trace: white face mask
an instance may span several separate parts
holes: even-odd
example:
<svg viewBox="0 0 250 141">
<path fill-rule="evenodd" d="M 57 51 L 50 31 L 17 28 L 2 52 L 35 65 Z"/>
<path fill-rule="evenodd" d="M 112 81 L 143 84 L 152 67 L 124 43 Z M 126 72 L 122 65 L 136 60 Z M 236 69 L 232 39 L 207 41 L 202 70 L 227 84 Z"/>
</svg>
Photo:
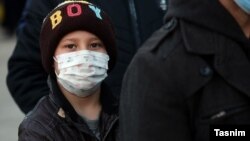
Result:
<svg viewBox="0 0 250 141">
<path fill-rule="evenodd" d="M 100 86 L 100 83 L 107 77 L 107 73 L 109 57 L 107 54 L 103 53 L 86 50 L 81 50 L 83 51 L 80 51 L 69 53 L 62 54 L 55 57 L 54 56 L 54 60 L 58 63 L 58 69 L 60 73 L 58 75 L 56 72 L 58 82 L 68 91 L 80 97 L 85 97 L 91 94 L 97 90 Z"/>
</svg>

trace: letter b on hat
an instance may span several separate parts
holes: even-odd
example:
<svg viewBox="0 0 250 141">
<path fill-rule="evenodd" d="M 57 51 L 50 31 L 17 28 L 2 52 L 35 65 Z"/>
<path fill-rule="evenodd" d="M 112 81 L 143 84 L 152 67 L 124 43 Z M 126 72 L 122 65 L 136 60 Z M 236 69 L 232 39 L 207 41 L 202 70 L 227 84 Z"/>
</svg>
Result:
<svg viewBox="0 0 250 141">
<path fill-rule="evenodd" d="M 52 15 L 50 17 L 52 28 L 53 30 L 62 20 L 61 11 L 59 10 L 57 11 Z"/>
</svg>

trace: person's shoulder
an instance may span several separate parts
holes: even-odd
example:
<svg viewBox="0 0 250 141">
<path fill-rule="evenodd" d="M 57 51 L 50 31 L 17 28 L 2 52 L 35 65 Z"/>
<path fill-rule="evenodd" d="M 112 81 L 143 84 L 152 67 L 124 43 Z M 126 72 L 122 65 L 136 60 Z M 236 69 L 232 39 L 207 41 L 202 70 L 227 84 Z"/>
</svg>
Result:
<svg viewBox="0 0 250 141">
<path fill-rule="evenodd" d="M 171 18 L 173 19 L 167 20 L 165 24 L 151 35 L 142 45 L 138 52 L 138 53 L 143 52 L 152 52 L 158 49 L 163 45 L 163 43 L 167 41 L 168 44 L 169 42 L 168 48 L 171 43 L 172 42 L 176 40 L 172 38 L 177 38 L 172 36 L 175 34 L 172 34 L 178 30 L 178 20 L 175 18 Z"/>
<path fill-rule="evenodd" d="M 49 132 L 49 130 L 53 130 L 57 123 L 56 111 L 55 109 L 56 109 L 55 105 L 51 101 L 49 97 L 50 96 L 45 96 L 40 99 L 40 100 L 36 105 L 33 110 L 32 110 L 26 115 L 21 123 L 19 128 L 22 130 L 32 130 L 34 131 L 39 130 L 39 132 Z"/>
<path fill-rule="evenodd" d="M 136 54 L 134 58 L 134 60 L 147 60 L 150 62 L 154 61 L 152 60 L 157 60 L 162 58 L 163 55 L 164 57 L 164 58 L 170 54 L 177 48 L 179 47 L 179 41 L 181 37 L 180 35 L 178 23 L 179 22 L 178 19 L 174 18 L 167 20 L 166 22 L 163 26 L 152 34 L 151 37 L 146 40 Z"/>
<path fill-rule="evenodd" d="M 46 111 L 43 107 L 47 100 L 46 97 L 43 97 L 38 103 L 35 108 L 26 115 L 23 120 L 20 124 L 18 130 L 19 141 L 24 139 L 27 140 L 34 140 L 34 139 L 38 141 L 43 140 L 46 138 L 50 138 L 54 136 L 51 133 L 51 131 L 53 131 L 51 124 L 53 120 L 52 119 L 49 112 Z"/>
</svg>

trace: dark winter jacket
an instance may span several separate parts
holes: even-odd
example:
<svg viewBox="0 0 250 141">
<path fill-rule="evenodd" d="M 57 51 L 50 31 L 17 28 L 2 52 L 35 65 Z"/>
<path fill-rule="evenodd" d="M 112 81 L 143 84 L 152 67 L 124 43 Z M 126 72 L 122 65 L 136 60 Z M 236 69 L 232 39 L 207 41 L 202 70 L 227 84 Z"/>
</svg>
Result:
<svg viewBox="0 0 250 141">
<path fill-rule="evenodd" d="M 14 99 L 22 111 L 26 113 L 31 110 L 39 99 L 43 96 L 48 94 L 48 88 L 46 84 L 47 76 L 42 67 L 40 54 L 38 36 L 39 38 L 40 29 L 43 19 L 58 3 L 62 2 L 62 0 L 28 0 L 24 13 L 17 32 L 18 39 L 17 42 L 16 47 L 8 63 L 8 68 L 7 85 Z M 137 50 L 140 44 L 144 41 L 156 30 L 163 24 L 164 5 L 164 0 L 148 0 L 144 1 L 140 0 L 91 0 L 89 1 L 97 5 L 110 15 L 115 27 L 118 52 L 118 58 L 116 66 L 105 82 L 110 86 L 112 91 L 117 94 L 118 97 L 120 90 L 122 78 L 125 71 L 133 56 Z"/>
<path fill-rule="evenodd" d="M 27 114 L 25 118 L 20 125 L 18 134 L 19 136 L 19 141 L 97 141 L 97 138 L 89 128 L 85 122 L 75 111 L 60 91 L 55 80 L 50 79 L 51 94 L 43 97 L 37 104 L 33 110 Z M 100 120 L 100 137 L 102 141 L 113 141 L 117 140 L 118 136 L 118 108 L 117 101 L 105 85 L 102 85 L 101 90 L 101 96 L 102 110 Z"/>
<path fill-rule="evenodd" d="M 169 10 L 166 16 L 166 24 L 151 37 L 147 41 L 134 57 L 125 74 L 122 89 L 120 100 L 120 121 L 121 141 L 155 141 L 159 140 L 168 141 L 209 141 L 209 137 L 215 132 L 209 132 L 209 128 L 219 124 L 230 125 L 250 124 L 250 64 L 249 57 L 250 41 L 246 37 L 235 20 L 225 8 L 220 4 L 218 0 L 169 0 Z"/>
</svg>

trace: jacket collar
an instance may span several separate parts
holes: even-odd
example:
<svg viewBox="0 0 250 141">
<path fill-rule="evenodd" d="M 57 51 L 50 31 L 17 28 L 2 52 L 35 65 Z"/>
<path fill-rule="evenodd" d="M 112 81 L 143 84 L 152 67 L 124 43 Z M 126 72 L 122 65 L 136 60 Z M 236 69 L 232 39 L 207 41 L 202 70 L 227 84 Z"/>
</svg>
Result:
<svg viewBox="0 0 250 141">
<path fill-rule="evenodd" d="M 183 39 L 183 41 L 188 52 L 203 55 L 210 55 L 215 53 L 215 48 L 216 48 L 218 44 L 215 44 L 215 41 L 216 37 L 212 33 L 207 31 L 207 29 L 201 28 L 199 28 L 199 26 L 193 24 L 186 21 L 180 21 L 181 33 L 181 35 Z M 202 32 L 202 36 L 201 34 Z"/>
<path fill-rule="evenodd" d="M 80 117 L 76 112 L 69 102 L 64 96 L 61 92 L 59 88 L 55 77 L 51 76 L 49 76 L 48 79 L 48 84 L 51 92 L 50 96 L 57 106 L 65 111 L 66 115 L 68 115 L 70 116 L 72 120 L 79 119 Z M 111 91 L 106 84 L 102 83 L 101 88 L 101 97 L 100 95 L 102 107 L 102 112 L 107 114 L 108 115 L 117 115 L 118 113 L 118 101 L 112 93 Z"/>
<path fill-rule="evenodd" d="M 213 60 L 211 62 L 212 68 L 232 86 L 236 88 L 240 91 L 246 94 L 250 97 L 250 86 L 249 88 L 250 80 L 250 64 L 249 60 L 248 53 L 244 48 L 250 48 L 250 43 L 247 39 L 243 42 L 238 42 L 233 39 L 228 37 L 198 26 L 184 21 L 180 21 L 181 32 L 182 36 L 187 52 L 203 57 L 208 56 L 212 56 Z"/>
</svg>

